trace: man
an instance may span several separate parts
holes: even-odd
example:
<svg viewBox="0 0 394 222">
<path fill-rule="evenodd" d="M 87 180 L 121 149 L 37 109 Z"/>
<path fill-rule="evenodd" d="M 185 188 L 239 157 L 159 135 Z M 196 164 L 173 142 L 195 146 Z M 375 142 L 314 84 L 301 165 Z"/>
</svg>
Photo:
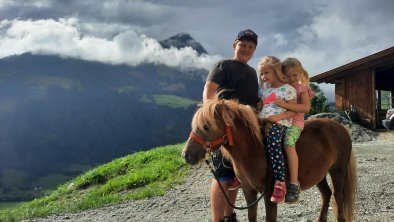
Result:
<svg viewBox="0 0 394 222">
<path fill-rule="evenodd" d="M 219 99 L 237 99 L 239 103 L 255 107 L 258 102 L 258 81 L 255 69 L 251 67 L 247 64 L 254 54 L 258 40 L 258 36 L 252 30 L 248 29 L 239 32 L 232 45 L 234 52 L 234 58 L 220 61 L 213 66 L 209 73 L 204 87 L 203 98 L 204 102 L 212 98 L 220 91 Z M 226 194 L 234 206 L 238 190 L 235 186 L 233 189 L 226 189 L 232 186 L 234 181 L 237 182 L 231 162 L 224 158 L 219 150 L 213 154 L 213 164 L 221 185 L 226 190 Z M 213 178 L 211 186 L 211 194 L 210 198 L 211 202 L 212 218 L 212 222 L 224 221 L 229 222 L 237 221 L 234 210 L 227 202 L 220 188 L 217 180 Z"/>
</svg>

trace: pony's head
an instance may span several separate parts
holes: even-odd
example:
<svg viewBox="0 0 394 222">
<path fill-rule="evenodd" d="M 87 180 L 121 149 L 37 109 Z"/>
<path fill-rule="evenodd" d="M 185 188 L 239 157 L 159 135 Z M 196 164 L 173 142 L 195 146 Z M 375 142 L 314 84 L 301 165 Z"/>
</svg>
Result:
<svg viewBox="0 0 394 222">
<path fill-rule="evenodd" d="M 240 104 L 234 100 L 220 100 L 216 98 L 203 103 L 196 112 L 192 120 L 192 130 L 189 139 L 188 139 L 182 152 L 182 156 L 188 164 L 194 165 L 201 161 L 205 157 L 206 153 L 218 149 L 222 146 L 227 147 L 238 146 L 238 141 L 237 140 L 241 133 L 247 134 L 249 139 L 253 140 L 260 144 L 262 140 L 260 130 L 258 119 L 256 114 L 250 106 Z"/>
</svg>

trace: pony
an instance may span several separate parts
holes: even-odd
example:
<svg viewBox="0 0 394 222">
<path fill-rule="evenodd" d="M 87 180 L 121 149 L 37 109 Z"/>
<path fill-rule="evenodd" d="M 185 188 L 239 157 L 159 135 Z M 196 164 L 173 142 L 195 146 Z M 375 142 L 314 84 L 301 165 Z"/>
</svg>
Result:
<svg viewBox="0 0 394 222">
<path fill-rule="evenodd" d="M 193 116 L 190 136 L 186 142 L 181 154 L 186 163 L 193 165 L 197 164 L 207 156 L 207 154 L 220 148 L 224 155 L 232 161 L 235 174 L 241 182 L 244 195 L 247 204 L 252 206 L 248 210 L 248 219 L 253 222 L 257 220 L 257 204 L 251 204 L 256 202 L 258 193 L 264 196 L 266 214 L 265 221 L 277 221 L 277 205 L 269 200 L 272 193 L 274 180 L 270 162 L 264 147 L 264 134 L 266 130 L 255 111 L 249 106 L 240 104 L 234 100 L 220 100 L 216 98 L 206 102 L 199 107 Z M 316 185 L 320 191 L 321 201 L 321 208 L 317 221 L 322 222 L 327 221 L 327 215 L 331 197 L 333 193 L 335 199 L 334 212 L 338 221 L 352 221 L 353 217 L 357 187 L 356 162 L 352 150 L 352 143 L 348 131 L 338 122 L 328 119 L 312 119 L 305 121 L 305 127 L 296 145 L 299 158 L 299 178 L 301 190 L 306 190 Z M 331 190 L 327 180 L 328 173 L 331 178 L 333 190 Z"/>
</svg>

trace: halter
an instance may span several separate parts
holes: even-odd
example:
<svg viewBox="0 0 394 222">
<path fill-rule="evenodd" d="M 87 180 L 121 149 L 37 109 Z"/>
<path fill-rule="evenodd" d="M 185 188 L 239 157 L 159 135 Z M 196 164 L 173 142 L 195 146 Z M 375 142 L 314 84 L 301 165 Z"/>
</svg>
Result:
<svg viewBox="0 0 394 222">
<path fill-rule="evenodd" d="M 190 138 L 192 139 L 204 147 L 208 152 L 212 152 L 217 149 L 220 145 L 223 145 L 227 143 L 227 141 L 230 146 L 233 146 L 233 139 L 231 130 L 230 126 L 226 126 L 226 132 L 223 136 L 218 138 L 211 141 L 206 141 L 204 140 L 195 133 L 193 132 L 190 133 Z"/>
<path fill-rule="evenodd" d="M 202 146 L 210 153 L 217 149 L 219 146 L 227 143 L 227 141 L 230 146 L 233 146 L 233 139 L 231 130 L 230 126 L 226 124 L 226 132 L 223 136 L 218 138 L 211 141 L 206 141 L 204 140 L 195 133 L 193 132 L 190 133 L 190 138 L 188 139 L 192 139 Z M 242 210 L 248 209 L 256 205 L 262 198 L 265 194 L 265 192 L 261 193 L 260 197 L 259 197 L 252 203 L 251 204 L 244 207 L 235 206 L 230 200 L 224 189 L 219 181 L 219 180 L 214 169 L 209 162 L 207 155 L 205 161 L 218 183 L 219 187 L 223 194 L 229 205 L 235 209 Z"/>
</svg>

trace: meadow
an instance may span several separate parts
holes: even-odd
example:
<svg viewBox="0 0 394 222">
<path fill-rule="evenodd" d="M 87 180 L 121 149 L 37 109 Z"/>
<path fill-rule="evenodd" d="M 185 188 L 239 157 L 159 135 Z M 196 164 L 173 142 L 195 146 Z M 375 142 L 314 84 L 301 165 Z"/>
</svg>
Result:
<svg viewBox="0 0 394 222">
<path fill-rule="evenodd" d="M 183 182 L 185 176 L 189 168 L 184 162 L 180 155 L 183 144 L 178 144 L 154 148 L 148 151 L 143 151 L 116 159 L 110 162 L 92 169 L 69 181 L 63 184 L 46 196 L 24 203 L 12 203 L 0 205 L 0 222 L 19 221 L 26 219 L 45 216 L 57 213 L 73 212 L 77 212 L 100 207 L 129 200 L 134 200 L 164 195 L 166 191 Z"/>
</svg>

